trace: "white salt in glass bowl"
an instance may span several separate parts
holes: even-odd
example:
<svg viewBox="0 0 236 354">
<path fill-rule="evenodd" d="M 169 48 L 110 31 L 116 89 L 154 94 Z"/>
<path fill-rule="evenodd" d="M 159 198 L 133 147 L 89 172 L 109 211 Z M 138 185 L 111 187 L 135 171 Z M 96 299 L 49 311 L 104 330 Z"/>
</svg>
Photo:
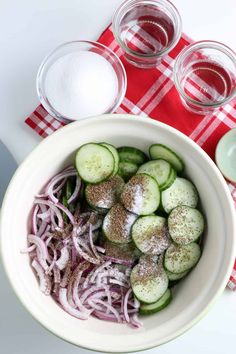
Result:
<svg viewBox="0 0 236 354">
<path fill-rule="evenodd" d="M 67 123 L 73 121 L 82 119 L 99 114 L 113 113 L 121 103 L 124 97 L 127 86 L 126 72 L 122 63 L 118 56 L 110 49 L 104 45 L 98 42 L 83 40 L 78 40 L 61 44 L 45 57 L 38 70 L 36 82 L 36 87 L 39 100 L 49 114 L 58 120 Z M 48 86 L 47 82 L 48 74 L 50 74 L 50 89 L 48 92 Z M 71 98 L 74 106 L 77 101 L 76 110 L 70 107 Z M 75 55 L 74 59 L 63 61 L 66 57 Z M 92 53 L 98 55 L 88 58 L 88 53 Z M 76 54 L 80 55 L 80 59 L 75 62 Z M 53 86 L 54 81 L 56 86 L 56 92 Z M 75 80 L 80 78 L 81 84 Z M 86 58 L 82 61 L 85 56 L 80 54 L 85 54 Z M 69 96 L 73 94 L 73 97 Z"/>
<path fill-rule="evenodd" d="M 36 319 L 51 332 L 69 342 L 82 347 L 103 352 L 129 352 L 143 350 L 165 343 L 181 334 L 192 326 L 203 317 L 225 288 L 233 266 L 235 251 L 236 229 L 235 212 L 229 191 L 221 174 L 213 162 L 202 149 L 186 136 L 171 127 L 147 118 L 124 115 L 105 115 L 73 123 L 61 129 L 40 143 L 17 170 L 7 190 L 2 208 L 1 219 L 1 249 L 3 262 L 9 279 L 19 299 L 32 315 Z M 73 162 L 75 151 L 80 145 L 92 141 L 107 141 L 117 146 L 126 145 L 135 146 L 147 152 L 149 145 L 157 142 L 169 145 L 183 158 L 186 164 L 186 174 L 195 184 L 199 192 L 203 210 L 207 220 L 207 226 L 202 257 L 189 276 L 174 289 L 173 301 L 166 309 L 154 315 L 143 318 L 143 327 L 138 330 L 131 329 L 126 325 L 107 322 L 92 318 L 86 321 L 79 320 L 71 316 L 64 311 L 54 302 L 50 296 L 46 296 L 40 292 L 37 280 L 30 266 L 28 256 L 20 254 L 20 250 L 26 247 L 27 241 L 27 231 L 29 224 L 29 215 L 35 194 L 37 194 L 48 179 L 69 163 Z"/>
</svg>

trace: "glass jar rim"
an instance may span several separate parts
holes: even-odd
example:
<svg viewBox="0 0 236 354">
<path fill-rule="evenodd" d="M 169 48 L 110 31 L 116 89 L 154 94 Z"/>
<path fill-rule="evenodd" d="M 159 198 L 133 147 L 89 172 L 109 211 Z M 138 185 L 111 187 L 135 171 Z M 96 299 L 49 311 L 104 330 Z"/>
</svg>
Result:
<svg viewBox="0 0 236 354">
<path fill-rule="evenodd" d="M 45 90 L 43 88 L 42 81 L 43 79 L 44 69 L 50 59 L 59 51 L 63 48 L 70 45 L 77 44 L 87 44 L 101 49 L 110 54 L 118 65 L 120 70 L 122 79 L 121 90 L 117 96 L 118 98 L 111 107 L 110 107 L 102 114 L 108 114 L 106 113 L 114 112 L 119 106 L 124 98 L 127 86 L 127 77 L 125 69 L 120 59 L 115 52 L 108 47 L 101 43 L 95 41 L 85 40 L 76 40 L 72 41 L 68 41 L 63 43 L 59 45 L 48 53 L 44 58 L 40 65 L 37 73 L 36 82 L 36 88 L 37 94 L 41 104 L 42 104 L 49 114 L 59 121 L 68 122 L 79 120 L 80 119 L 74 119 L 62 114 L 55 109 L 46 98 Z M 85 119 L 82 116 L 81 119 Z M 104 59 L 108 60 L 107 58 Z"/>
<path fill-rule="evenodd" d="M 115 38 L 117 42 L 120 46 L 126 53 L 138 58 L 158 58 L 169 52 L 172 48 L 173 49 L 178 42 L 181 36 L 182 30 L 182 20 L 178 10 L 172 2 L 168 0 L 124 0 L 121 4 L 116 10 L 112 18 L 112 30 Z M 166 5 L 169 11 L 174 18 L 176 22 L 176 30 L 173 38 L 169 46 L 157 53 L 152 53 L 146 54 L 142 53 L 138 53 L 126 46 L 120 38 L 118 29 L 119 25 L 118 20 L 123 18 L 125 14 L 130 8 L 130 6 L 134 4 L 138 5 L 142 3 L 143 4 L 151 4 L 156 6 L 157 4 Z"/>
<path fill-rule="evenodd" d="M 173 72 L 174 80 L 176 87 L 178 91 L 184 99 L 199 107 L 212 107 L 217 108 L 227 103 L 233 99 L 236 95 L 236 89 L 227 97 L 218 102 L 214 103 L 203 103 L 193 99 L 183 90 L 179 80 L 178 73 L 181 63 L 187 56 L 190 53 L 194 50 L 207 48 L 208 49 L 215 49 L 220 51 L 224 53 L 227 57 L 231 59 L 236 68 L 236 54 L 231 48 L 224 44 L 220 42 L 211 40 L 201 40 L 203 41 L 198 41 L 188 45 L 180 52 L 176 59 L 174 66 Z"/>
</svg>

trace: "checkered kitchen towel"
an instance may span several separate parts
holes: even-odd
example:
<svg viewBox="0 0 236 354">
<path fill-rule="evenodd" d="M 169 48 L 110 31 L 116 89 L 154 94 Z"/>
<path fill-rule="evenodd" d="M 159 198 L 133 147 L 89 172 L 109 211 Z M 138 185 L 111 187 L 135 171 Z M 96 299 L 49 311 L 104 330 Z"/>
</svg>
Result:
<svg viewBox="0 0 236 354">
<path fill-rule="evenodd" d="M 176 47 L 165 57 L 157 68 L 146 70 L 139 69 L 131 65 L 124 60 L 122 50 L 115 41 L 110 26 L 104 32 L 98 40 L 107 46 L 115 52 L 122 60 L 126 70 L 128 83 L 126 95 L 116 113 L 129 113 L 143 116 L 144 117 L 150 116 L 152 118 L 172 126 L 187 135 L 203 148 L 213 159 L 216 145 L 220 138 L 231 128 L 236 128 L 236 102 L 225 105 L 214 114 L 203 116 L 188 112 L 183 106 L 174 85 L 173 78 L 173 67 L 176 57 L 185 46 L 192 42 L 186 35 L 183 35 Z M 48 114 L 40 104 L 36 109 L 25 121 L 30 127 L 43 137 L 48 136 L 63 125 Z M 236 290 L 236 263 L 235 261 L 234 269 L 229 281 L 228 285 L 231 289 Z M 229 188 L 236 206 L 236 186 L 228 183 Z M 198 88 L 195 82 L 190 89 L 193 95 Z M 139 45 L 144 45 L 141 41 Z"/>
</svg>

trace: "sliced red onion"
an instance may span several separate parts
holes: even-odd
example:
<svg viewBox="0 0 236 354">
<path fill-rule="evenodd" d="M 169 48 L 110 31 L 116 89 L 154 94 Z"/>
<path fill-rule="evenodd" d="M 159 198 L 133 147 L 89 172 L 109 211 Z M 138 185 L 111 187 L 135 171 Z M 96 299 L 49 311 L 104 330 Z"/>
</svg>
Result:
<svg viewBox="0 0 236 354">
<path fill-rule="evenodd" d="M 132 292 L 132 291 L 131 287 L 126 293 L 124 298 L 123 311 L 125 319 L 128 322 L 130 322 L 130 320 L 128 312 L 128 301 L 129 297 Z"/>
<path fill-rule="evenodd" d="M 36 246 L 40 253 L 40 257 L 45 260 L 45 261 L 49 259 L 47 248 L 45 243 L 42 239 L 37 236 L 31 234 L 29 235 L 28 236 L 28 241 Z"/>
<path fill-rule="evenodd" d="M 76 184 L 75 189 L 73 193 L 69 199 L 68 199 L 67 203 L 69 204 L 73 202 L 78 196 L 81 186 L 81 181 L 80 177 L 77 176 L 76 179 Z"/>
<path fill-rule="evenodd" d="M 62 270 L 65 268 L 70 258 L 70 253 L 67 246 L 65 246 L 61 249 L 61 253 L 60 258 L 57 259 L 56 264 L 59 269 Z"/>
<path fill-rule="evenodd" d="M 95 269 L 91 276 L 90 282 L 93 283 L 100 272 L 104 270 L 104 269 L 109 267 L 112 264 L 110 263 L 112 262 L 108 261 L 104 263 L 99 267 Z M 87 284 L 86 285 L 87 287 Z"/>
<path fill-rule="evenodd" d="M 102 320 L 114 322 L 118 322 L 116 317 L 112 314 L 107 314 L 103 312 L 97 310 L 96 309 L 93 313 L 94 316 Z M 125 322 L 122 317 L 124 316 L 120 316 L 122 322 Z"/>
<path fill-rule="evenodd" d="M 111 279 L 108 281 L 112 284 L 114 284 L 124 287 L 129 287 L 129 285 L 127 283 L 120 280 L 115 279 Z"/>
<path fill-rule="evenodd" d="M 94 304 L 99 304 L 104 306 L 104 307 L 108 308 L 111 313 L 113 313 L 113 314 L 116 318 L 118 323 L 121 323 L 122 321 L 120 316 L 117 310 L 111 305 L 110 305 L 106 302 L 102 300 L 98 299 L 95 299 L 92 301 L 96 303 Z"/>
<path fill-rule="evenodd" d="M 60 288 L 59 293 L 59 301 L 65 311 L 71 315 L 82 320 L 85 320 L 89 318 L 89 313 L 85 313 L 80 311 L 75 308 L 74 308 L 68 303 L 67 296 L 67 289 L 65 288 Z"/>
<path fill-rule="evenodd" d="M 91 313 L 82 303 L 79 297 L 78 293 L 78 289 L 80 281 L 83 271 L 80 271 L 78 274 L 76 279 L 75 280 L 73 288 L 73 299 L 75 304 L 79 310 L 84 312 Z"/>
<path fill-rule="evenodd" d="M 60 284 L 61 280 L 61 274 L 59 269 L 55 266 L 53 269 L 54 283 L 56 283 Z"/>
<path fill-rule="evenodd" d="M 32 232 L 35 236 L 36 235 L 38 230 L 37 223 L 37 214 L 39 210 L 39 206 L 37 205 L 36 205 L 33 210 L 32 215 Z"/>
<path fill-rule="evenodd" d="M 46 274 L 50 274 L 54 267 L 56 263 L 57 257 L 57 252 L 54 246 L 52 245 L 47 246 L 50 247 L 53 253 L 53 256 L 51 260 L 50 258 L 50 262 L 51 262 L 47 270 L 46 269 Z"/>
<path fill-rule="evenodd" d="M 55 214 L 58 219 L 58 224 L 60 228 L 63 228 L 64 226 L 64 224 L 62 216 L 60 212 L 56 206 L 50 201 L 38 199 L 35 199 L 34 202 L 36 204 L 40 204 L 49 206 L 50 208 Z"/>
<path fill-rule="evenodd" d="M 97 259 L 101 260 L 101 258 L 99 254 L 98 254 L 94 244 L 93 241 L 93 237 L 92 226 L 90 223 L 89 228 L 89 238 L 90 246 L 94 255 Z"/>
<path fill-rule="evenodd" d="M 38 218 L 45 221 L 50 221 L 51 212 L 49 208 L 48 210 L 44 212 L 37 215 Z"/>
<path fill-rule="evenodd" d="M 29 253 L 35 250 L 36 249 L 36 245 L 34 245 L 36 244 L 32 245 L 24 249 L 23 249 L 20 251 L 22 254 Z"/>
<path fill-rule="evenodd" d="M 60 201 L 55 197 L 54 192 L 55 194 L 55 185 L 57 184 L 63 179 L 77 175 L 77 172 L 72 170 L 69 170 L 62 172 L 52 178 L 47 187 L 45 192 L 46 194 L 53 203 L 57 204 Z"/>
<path fill-rule="evenodd" d="M 73 236 L 73 240 L 74 246 L 80 256 L 84 259 L 91 263 L 95 264 L 99 264 L 100 262 L 100 260 L 92 257 L 83 251 L 80 247 L 77 241 L 77 237 L 75 236 Z"/>
<path fill-rule="evenodd" d="M 41 237 L 45 232 L 47 227 L 47 223 L 48 224 L 46 221 L 42 220 L 37 232 L 37 236 Z"/>
<path fill-rule="evenodd" d="M 49 276 L 45 274 L 44 270 L 37 260 L 35 258 L 31 264 L 32 266 L 35 270 L 38 276 L 39 280 L 39 285 L 40 289 L 45 295 L 49 295 L 51 292 L 51 290 L 52 286 L 51 281 Z"/>
<path fill-rule="evenodd" d="M 82 247 L 84 251 L 88 253 L 90 256 L 94 257 L 94 256 L 91 250 L 88 245 L 88 240 L 87 242 L 83 239 L 81 237 L 77 237 L 77 243 Z"/>
<path fill-rule="evenodd" d="M 71 264 L 71 262 L 68 262 L 67 266 L 66 266 L 64 274 L 61 281 L 60 286 L 64 288 L 65 287 L 67 286 L 72 273 Z"/>
<path fill-rule="evenodd" d="M 84 291 L 84 292 L 80 298 L 81 303 L 83 304 L 86 300 L 91 294 L 96 293 L 99 291 L 103 291 L 104 290 L 101 286 L 99 289 L 97 286 L 92 286 L 88 288 Z"/>
<path fill-rule="evenodd" d="M 138 329 L 138 328 L 142 327 L 143 323 L 138 319 L 138 315 L 136 312 L 130 319 L 130 323 L 132 326 L 133 327 Z"/>
<path fill-rule="evenodd" d="M 95 246 L 97 251 L 104 254 L 106 252 L 105 248 L 99 246 Z"/>
</svg>

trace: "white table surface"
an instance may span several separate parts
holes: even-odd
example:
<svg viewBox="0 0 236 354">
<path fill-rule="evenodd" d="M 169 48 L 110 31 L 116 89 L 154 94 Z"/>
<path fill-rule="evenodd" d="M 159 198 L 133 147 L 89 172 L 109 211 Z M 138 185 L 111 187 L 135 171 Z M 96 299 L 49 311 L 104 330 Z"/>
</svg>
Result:
<svg viewBox="0 0 236 354">
<path fill-rule="evenodd" d="M 40 142 L 40 138 L 24 124 L 24 118 L 34 109 L 38 102 L 35 87 L 35 79 L 38 66 L 45 55 L 53 48 L 62 42 L 77 39 L 96 39 L 101 32 L 109 23 L 113 12 L 121 0 L 32 0 L 0 0 L 0 105 L 1 109 L 0 122 L 0 138 L 8 148 L 18 163 Z M 0 270 L 0 352 L 6 354 L 40 354 L 44 353 L 59 354 L 67 354 L 90 353 L 85 350 L 77 348 L 55 337 L 39 325 L 27 312 L 21 305 L 12 291 L 1 268 Z M 211 310 L 209 314 L 192 329 L 177 339 L 161 347 L 146 352 L 150 353 L 171 354 L 175 353 L 188 354 L 220 354 L 233 352 L 234 347 L 236 324 L 236 294 L 226 290 L 220 299 Z M 221 41 L 236 49 L 235 25 L 236 21 L 236 0 L 230 0 L 219 1 L 213 0 L 200 0 L 196 1 L 182 0 L 173 0 L 182 15 L 184 30 L 188 35 L 197 40 L 204 39 L 212 39 Z M 1 172 L 5 169 L 1 166 Z"/>
</svg>

